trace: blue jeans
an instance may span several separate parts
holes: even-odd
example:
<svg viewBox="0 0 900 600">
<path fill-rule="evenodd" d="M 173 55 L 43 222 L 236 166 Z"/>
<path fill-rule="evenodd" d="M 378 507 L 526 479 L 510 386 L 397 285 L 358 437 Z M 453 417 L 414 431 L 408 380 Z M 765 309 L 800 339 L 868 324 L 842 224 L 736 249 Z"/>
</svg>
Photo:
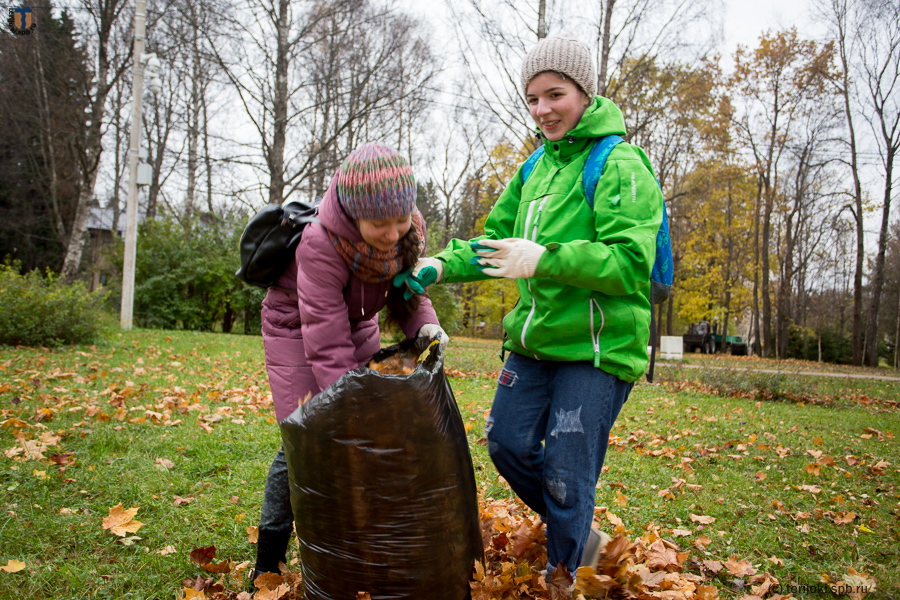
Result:
<svg viewBox="0 0 900 600">
<path fill-rule="evenodd" d="M 585 362 L 539 361 L 512 352 L 501 373 L 486 430 L 490 455 L 497 469 L 524 503 L 540 515 L 547 527 L 548 572 L 561 563 L 573 574 L 579 565 L 592 522 L 598 481 L 608 445 L 608 435 L 633 386 Z"/>
</svg>

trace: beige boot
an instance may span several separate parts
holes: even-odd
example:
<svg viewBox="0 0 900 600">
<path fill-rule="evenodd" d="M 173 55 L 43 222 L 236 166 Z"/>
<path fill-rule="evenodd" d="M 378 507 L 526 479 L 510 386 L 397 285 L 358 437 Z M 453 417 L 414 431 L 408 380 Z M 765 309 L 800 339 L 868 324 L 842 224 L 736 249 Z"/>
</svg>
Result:
<svg viewBox="0 0 900 600">
<path fill-rule="evenodd" d="M 585 566 L 596 567 L 601 554 L 611 539 L 609 535 L 592 526 L 590 530 L 589 534 L 579 566 Z"/>
</svg>

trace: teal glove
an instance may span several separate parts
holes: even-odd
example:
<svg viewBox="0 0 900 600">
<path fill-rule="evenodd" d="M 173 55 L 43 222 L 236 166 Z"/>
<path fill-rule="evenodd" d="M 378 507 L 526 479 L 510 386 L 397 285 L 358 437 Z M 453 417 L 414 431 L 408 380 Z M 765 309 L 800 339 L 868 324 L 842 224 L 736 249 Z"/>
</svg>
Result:
<svg viewBox="0 0 900 600">
<path fill-rule="evenodd" d="M 441 280 L 443 272 L 443 265 L 438 259 L 432 258 L 420 258 L 413 269 L 398 274 L 393 280 L 394 287 L 401 287 L 405 284 L 407 288 L 404 292 L 404 300 L 409 300 L 413 295 L 426 293 L 426 288 L 431 285 L 437 283 Z"/>
</svg>

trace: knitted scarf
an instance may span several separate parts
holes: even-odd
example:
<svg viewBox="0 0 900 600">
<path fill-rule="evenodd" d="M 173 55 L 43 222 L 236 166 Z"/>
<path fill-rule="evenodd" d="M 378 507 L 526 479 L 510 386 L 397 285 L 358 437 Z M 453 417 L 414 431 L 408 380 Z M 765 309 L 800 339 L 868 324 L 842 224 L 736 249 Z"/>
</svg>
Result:
<svg viewBox="0 0 900 600">
<path fill-rule="evenodd" d="M 399 273 L 403 267 L 403 258 L 400 251 L 400 244 L 395 245 L 390 251 L 381 251 L 362 240 L 353 242 L 335 234 L 331 233 L 330 238 L 335 248 L 347 264 L 352 273 L 364 282 L 369 283 L 380 283 L 391 279 Z M 414 210 L 411 229 L 415 229 L 419 235 L 421 252 L 424 248 L 422 216 L 419 210 Z"/>
</svg>

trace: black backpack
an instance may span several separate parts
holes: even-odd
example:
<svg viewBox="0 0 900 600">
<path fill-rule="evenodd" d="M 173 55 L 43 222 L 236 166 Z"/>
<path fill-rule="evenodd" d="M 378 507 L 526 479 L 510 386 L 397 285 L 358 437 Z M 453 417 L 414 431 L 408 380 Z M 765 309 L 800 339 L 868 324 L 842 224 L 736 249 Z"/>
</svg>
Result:
<svg viewBox="0 0 900 600">
<path fill-rule="evenodd" d="M 321 198 L 316 197 L 312 203 L 291 200 L 283 205 L 268 204 L 253 216 L 248 222 L 240 238 L 241 266 L 236 273 L 237 277 L 246 283 L 264 288 L 273 286 L 290 262 L 303 230 L 308 223 L 318 222 L 317 215 Z"/>
</svg>

